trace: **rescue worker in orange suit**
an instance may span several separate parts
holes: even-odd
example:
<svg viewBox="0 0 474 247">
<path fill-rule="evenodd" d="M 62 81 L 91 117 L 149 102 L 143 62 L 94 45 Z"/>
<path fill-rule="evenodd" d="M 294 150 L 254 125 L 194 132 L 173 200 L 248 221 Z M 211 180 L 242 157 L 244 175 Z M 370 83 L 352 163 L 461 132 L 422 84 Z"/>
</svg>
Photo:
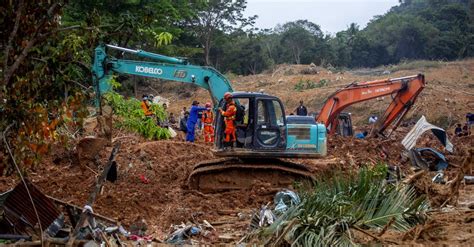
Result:
<svg viewBox="0 0 474 247">
<path fill-rule="evenodd" d="M 202 118 L 201 120 L 204 126 L 204 137 L 205 143 L 213 143 L 214 141 L 214 129 L 213 125 L 214 117 L 213 112 L 211 108 L 211 102 L 210 104 L 209 102 L 205 104 L 206 110 L 202 112 Z"/>
<path fill-rule="evenodd" d="M 141 103 L 141 107 L 145 115 L 145 116 L 149 117 L 153 117 L 154 114 L 153 113 L 150 109 L 150 107 L 148 97 L 147 95 L 143 95 L 142 101 Z"/>
<path fill-rule="evenodd" d="M 233 148 L 233 144 L 236 140 L 236 136 L 235 121 L 237 110 L 235 103 L 232 98 L 232 94 L 228 92 L 227 91 L 224 95 L 224 99 L 226 102 L 226 109 L 225 111 L 220 108 L 219 109 L 219 110 L 221 114 L 224 118 L 225 123 L 225 127 L 224 134 L 225 132 L 224 145 L 224 149 L 229 148 L 227 147 Z"/>
</svg>

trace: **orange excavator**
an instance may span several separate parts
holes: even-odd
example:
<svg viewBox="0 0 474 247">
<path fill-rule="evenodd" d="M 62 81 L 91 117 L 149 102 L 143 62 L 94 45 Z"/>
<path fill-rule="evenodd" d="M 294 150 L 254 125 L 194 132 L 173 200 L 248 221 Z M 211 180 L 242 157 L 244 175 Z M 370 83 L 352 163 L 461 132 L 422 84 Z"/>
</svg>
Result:
<svg viewBox="0 0 474 247">
<path fill-rule="evenodd" d="M 384 132 L 389 126 L 393 124 L 389 135 L 397 128 L 403 118 L 413 105 L 417 97 L 425 86 L 425 79 L 423 74 L 391 79 L 386 79 L 364 82 L 350 84 L 344 88 L 338 90 L 327 99 L 324 105 L 316 118 L 317 122 L 324 123 L 327 129 L 329 134 L 333 134 L 339 129 L 350 126 L 350 130 L 345 132 L 352 132 L 350 116 L 341 114 L 344 109 L 350 105 L 384 96 L 391 95 L 392 101 L 386 110 L 382 118 L 378 120 L 375 128 L 373 134 L 379 136 L 385 136 Z M 337 127 L 341 124 L 346 126 L 341 126 L 342 128 Z"/>
</svg>

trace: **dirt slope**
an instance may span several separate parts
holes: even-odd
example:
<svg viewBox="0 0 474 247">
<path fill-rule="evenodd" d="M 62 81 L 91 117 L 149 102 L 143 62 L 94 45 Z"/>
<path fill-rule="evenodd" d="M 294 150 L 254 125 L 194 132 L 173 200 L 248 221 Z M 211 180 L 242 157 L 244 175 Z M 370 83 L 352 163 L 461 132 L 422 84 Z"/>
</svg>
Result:
<svg viewBox="0 0 474 247">
<path fill-rule="evenodd" d="M 319 74 L 310 75 L 299 73 L 310 66 L 306 65 L 280 65 L 277 69 L 261 74 L 249 76 L 230 77 L 234 90 L 239 91 L 260 91 L 277 96 L 283 101 L 287 113 L 292 112 L 297 106 L 300 99 L 304 100 L 309 112 L 318 112 L 327 97 L 338 89 L 343 87 L 353 82 L 402 77 L 421 73 L 425 74 L 427 85 L 414 106 L 407 116 L 407 119 L 416 118 L 424 114 L 429 121 L 444 127 L 452 126 L 459 121 L 464 120 L 465 113 L 474 109 L 474 59 L 460 61 L 450 62 L 415 62 L 394 66 L 390 66 L 373 69 L 369 69 L 339 72 L 332 72 L 323 68 L 318 68 Z M 201 88 L 192 92 L 190 97 L 185 98 L 173 93 L 179 87 L 187 87 L 187 85 L 172 82 L 165 85 L 163 90 L 164 96 L 173 99 L 170 111 L 178 113 L 183 106 L 189 107 L 192 100 L 196 99 L 203 103 L 210 100 L 209 93 Z M 374 100 L 354 105 L 346 110 L 353 113 L 354 122 L 360 125 L 365 124 L 369 115 L 374 114 L 381 115 L 390 102 L 389 96 L 380 101 Z M 299 82 L 311 81 L 317 83 L 322 80 L 328 81 L 327 86 L 299 91 L 295 90 L 295 85 Z M 159 83 L 156 87 L 164 87 Z"/>
</svg>

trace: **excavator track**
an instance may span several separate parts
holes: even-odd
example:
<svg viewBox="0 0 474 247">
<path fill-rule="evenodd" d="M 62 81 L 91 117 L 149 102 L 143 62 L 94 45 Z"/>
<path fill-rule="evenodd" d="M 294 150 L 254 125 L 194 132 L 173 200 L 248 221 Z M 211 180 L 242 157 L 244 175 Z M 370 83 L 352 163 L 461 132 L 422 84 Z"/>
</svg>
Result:
<svg viewBox="0 0 474 247">
<path fill-rule="evenodd" d="M 314 176 L 305 166 L 275 158 L 265 159 L 222 158 L 203 162 L 196 165 L 188 178 L 188 185 L 191 189 L 195 189 L 204 192 L 215 192 L 244 189 L 256 186 L 261 186 L 273 188 L 285 188 L 297 181 L 306 182 L 310 182 L 314 181 Z"/>
</svg>

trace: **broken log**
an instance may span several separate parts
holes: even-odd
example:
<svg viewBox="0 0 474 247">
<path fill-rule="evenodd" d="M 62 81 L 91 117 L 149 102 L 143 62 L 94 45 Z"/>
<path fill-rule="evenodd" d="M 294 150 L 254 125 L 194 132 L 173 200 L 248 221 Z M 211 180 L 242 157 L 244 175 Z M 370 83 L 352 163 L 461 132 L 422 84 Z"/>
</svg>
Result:
<svg viewBox="0 0 474 247">
<path fill-rule="evenodd" d="M 417 172 L 404 180 L 403 183 L 407 184 L 411 184 L 413 182 L 417 179 L 425 175 L 428 172 L 425 170 L 421 170 Z"/>
</svg>

